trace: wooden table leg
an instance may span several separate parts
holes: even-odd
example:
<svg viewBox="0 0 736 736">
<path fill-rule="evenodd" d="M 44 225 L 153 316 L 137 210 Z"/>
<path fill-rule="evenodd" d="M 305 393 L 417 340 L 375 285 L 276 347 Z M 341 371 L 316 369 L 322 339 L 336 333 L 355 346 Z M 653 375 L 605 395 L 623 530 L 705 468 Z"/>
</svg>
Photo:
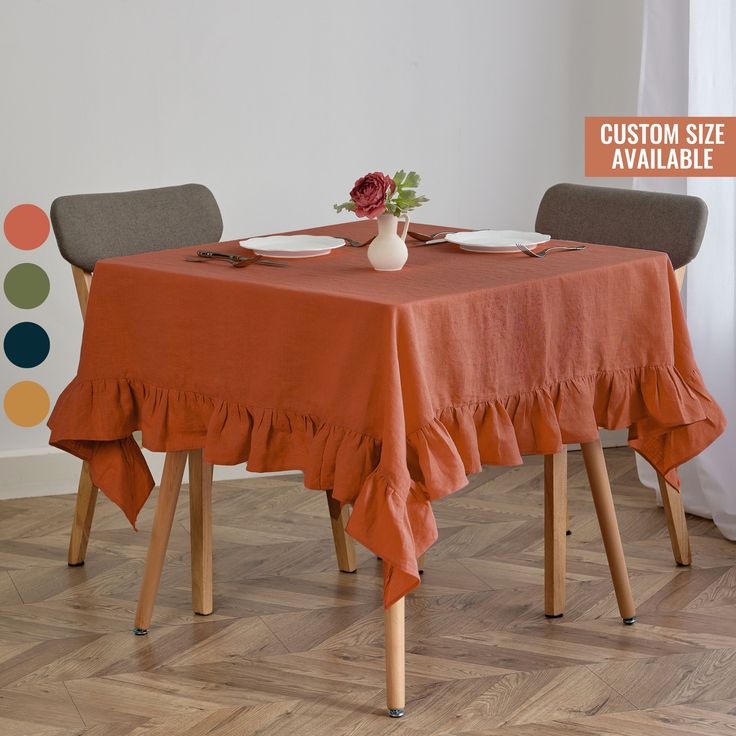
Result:
<svg viewBox="0 0 736 736">
<path fill-rule="evenodd" d="M 395 718 L 402 717 L 405 711 L 405 599 L 401 598 L 388 609 L 384 610 L 385 640 L 385 659 L 388 715 Z"/>
<path fill-rule="evenodd" d="M 419 574 L 423 574 L 424 572 L 425 560 L 425 555 L 423 554 L 418 558 L 417 562 Z"/>
<path fill-rule="evenodd" d="M 203 449 L 189 451 L 189 491 L 192 583 L 192 604 L 193 612 L 200 615 L 210 615 L 213 611 L 212 529 L 212 488 L 213 466 L 203 460 Z"/>
<path fill-rule="evenodd" d="M 561 452 L 544 456 L 544 557 L 545 583 L 544 600 L 545 616 L 552 618 L 563 616 L 565 604 L 566 566 L 567 498 L 567 448 L 565 447 Z"/>
<path fill-rule="evenodd" d="M 169 539 L 187 457 L 187 451 L 166 452 L 162 477 L 140 594 L 135 618 L 134 631 L 135 635 L 146 635 L 150 625 L 155 599 L 159 586 Z"/>
<path fill-rule="evenodd" d="M 692 559 L 687 523 L 680 492 L 671 486 L 658 472 L 657 476 L 672 548 L 675 560 L 678 565 L 687 566 L 691 565 Z"/>
<path fill-rule="evenodd" d="M 76 500 L 75 514 L 72 527 L 68 552 L 68 566 L 78 566 L 84 564 L 98 493 L 98 488 L 93 484 L 90 474 L 89 464 L 85 461 L 82 465 L 80 475 Z"/>
<path fill-rule="evenodd" d="M 592 442 L 580 443 L 598 520 L 620 613 L 625 624 L 633 624 L 636 620 L 636 611 L 629 580 L 610 484 L 600 439 Z"/>
<path fill-rule="evenodd" d="M 343 572 L 354 573 L 357 569 L 357 561 L 354 543 L 345 530 L 349 517 L 349 510 L 347 505 L 342 505 L 332 497 L 332 490 L 327 490 L 326 494 L 337 561 L 339 570 Z"/>
</svg>

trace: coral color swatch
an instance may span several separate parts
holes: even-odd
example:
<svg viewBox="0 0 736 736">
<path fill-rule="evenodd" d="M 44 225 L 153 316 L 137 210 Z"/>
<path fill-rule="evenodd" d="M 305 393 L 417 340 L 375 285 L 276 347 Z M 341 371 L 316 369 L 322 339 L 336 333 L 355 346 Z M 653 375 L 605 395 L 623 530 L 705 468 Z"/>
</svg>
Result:
<svg viewBox="0 0 736 736">
<path fill-rule="evenodd" d="M 4 219 L 4 233 L 9 243 L 20 250 L 32 250 L 39 247 L 47 240 L 50 230 L 50 222 L 45 212 L 34 204 L 20 204 L 10 210 Z"/>
</svg>

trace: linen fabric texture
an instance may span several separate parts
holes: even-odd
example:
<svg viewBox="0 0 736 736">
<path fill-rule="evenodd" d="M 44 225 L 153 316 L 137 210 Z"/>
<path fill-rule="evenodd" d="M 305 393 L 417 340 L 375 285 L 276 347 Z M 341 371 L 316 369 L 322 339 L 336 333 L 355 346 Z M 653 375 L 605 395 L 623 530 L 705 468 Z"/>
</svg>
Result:
<svg viewBox="0 0 736 736">
<path fill-rule="evenodd" d="M 420 583 L 416 560 L 438 538 L 431 502 L 462 488 L 482 464 L 518 465 L 525 453 L 558 453 L 565 443 L 595 440 L 599 428 L 629 428 L 629 443 L 677 487 L 677 467 L 712 442 L 724 429 L 723 415 L 706 390 L 694 362 L 672 267 L 666 254 L 591 244 L 583 251 L 534 260 L 520 253 L 476 254 L 448 245 L 411 248 L 408 264 L 400 273 L 373 272 L 363 249 L 344 247 L 324 257 L 289 262 L 289 268 L 233 268 L 226 263 L 193 264 L 184 260 L 195 248 L 154 252 L 98 262 L 93 279 L 78 374 L 61 395 L 49 420 L 51 444 L 89 461 L 93 482 L 123 510 L 133 525 L 154 484 L 132 432 L 140 428 L 144 447 L 162 452 L 204 447 L 205 459 L 214 464 L 247 463 L 251 471 L 303 470 L 307 488 L 332 490 L 336 500 L 354 505 L 347 532 L 384 560 L 384 605 L 389 606 Z M 306 231 L 368 239 L 376 225 L 366 221 Z M 242 254 L 236 242 L 218 248 Z"/>
</svg>

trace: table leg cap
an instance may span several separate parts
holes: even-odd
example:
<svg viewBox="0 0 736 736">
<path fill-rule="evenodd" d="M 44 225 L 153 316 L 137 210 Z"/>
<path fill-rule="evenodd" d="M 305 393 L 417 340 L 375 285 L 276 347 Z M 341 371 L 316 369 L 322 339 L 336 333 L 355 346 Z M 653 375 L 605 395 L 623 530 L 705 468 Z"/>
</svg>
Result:
<svg viewBox="0 0 736 736">
<path fill-rule="evenodd" d="M 628 618 L 624 618 L 622 619 L 624 624 L 629 625 L 633 625 L 637 620 L 636 616 Z"/>
<path fill-rule="evenodd" d="M 86 563 L 85 562 L 83 559 L 82 561 L 75 563 L 68 563 L 68 566 L 71 567 L 77 567 L 82 566 Z"/>
<path fill-rule="evenodd" d="M 148 634 L 148 630 L 143 628 L 138 627 L 134 627 L 132 630 L 135 636 L 143 636 Z"/>
<path fill-rule="evenodd" d="M 405 710 L 403 709 L 393 709 L 389 708 L 387 712 L 388 712 L 389 717 L 395 718 L 399 718 L 404 716 L 405 714 Z"/>
<path fill-rule="evenodd" d="M 561 618 L 564 614 L 563 613 L 555 614 L 550 614 L 544 613 L 545 617 L 551 619 Z"/>
</svg>

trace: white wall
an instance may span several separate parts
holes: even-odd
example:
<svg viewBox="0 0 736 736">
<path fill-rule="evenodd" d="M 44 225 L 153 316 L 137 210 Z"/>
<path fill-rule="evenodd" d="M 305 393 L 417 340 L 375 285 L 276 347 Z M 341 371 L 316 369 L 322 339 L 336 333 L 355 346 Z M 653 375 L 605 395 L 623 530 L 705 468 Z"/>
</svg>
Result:
<svg viewBox="0 0 736 736">
<path fill-rule="evenodd" d="M 331 204 L 343 199 L 352 181 L 366 170 L 412 168 L 424 175 L 423 189 L 432 200 L 415 219 L 468 226 L 530 227 L 543 189 L 557 181 L 583 179 L 582 134 L 584 114 L 635 114 L 641 28 L 641 0 L 377 0 L 368 6 L 336 0 L 246 2 L 242 0 L 153 0 L 144 3 L 121 0 L 3 0 L 0 4 L 0 76 L 3 104 L 0 120 L 0 214 L 25 201 L 45 207 L 59 194 L 132 189 L 200 180 L 210 186 L 222 206 L 226 238 L 335 222 Z M 2 359 L 0 391 L 22 379 L 38 380 L 55 397 L 75 372 L 81 325 L 68 267 L 57 255 L 52 235 L 46 245 L 31 253 L 0 246 L 2 275 L 15 263 L 31 259 L 46 268 L 53 286 L 47 303 L 30 313 L 3 302 L 0 331 L 25 318 L 40 322 L 51 336 L 51 356 L 37 369 L 21 370 Z M 46 448 L 46 428 L 20 429 L 1 415 L 0 454 Z"/>
</svg>

